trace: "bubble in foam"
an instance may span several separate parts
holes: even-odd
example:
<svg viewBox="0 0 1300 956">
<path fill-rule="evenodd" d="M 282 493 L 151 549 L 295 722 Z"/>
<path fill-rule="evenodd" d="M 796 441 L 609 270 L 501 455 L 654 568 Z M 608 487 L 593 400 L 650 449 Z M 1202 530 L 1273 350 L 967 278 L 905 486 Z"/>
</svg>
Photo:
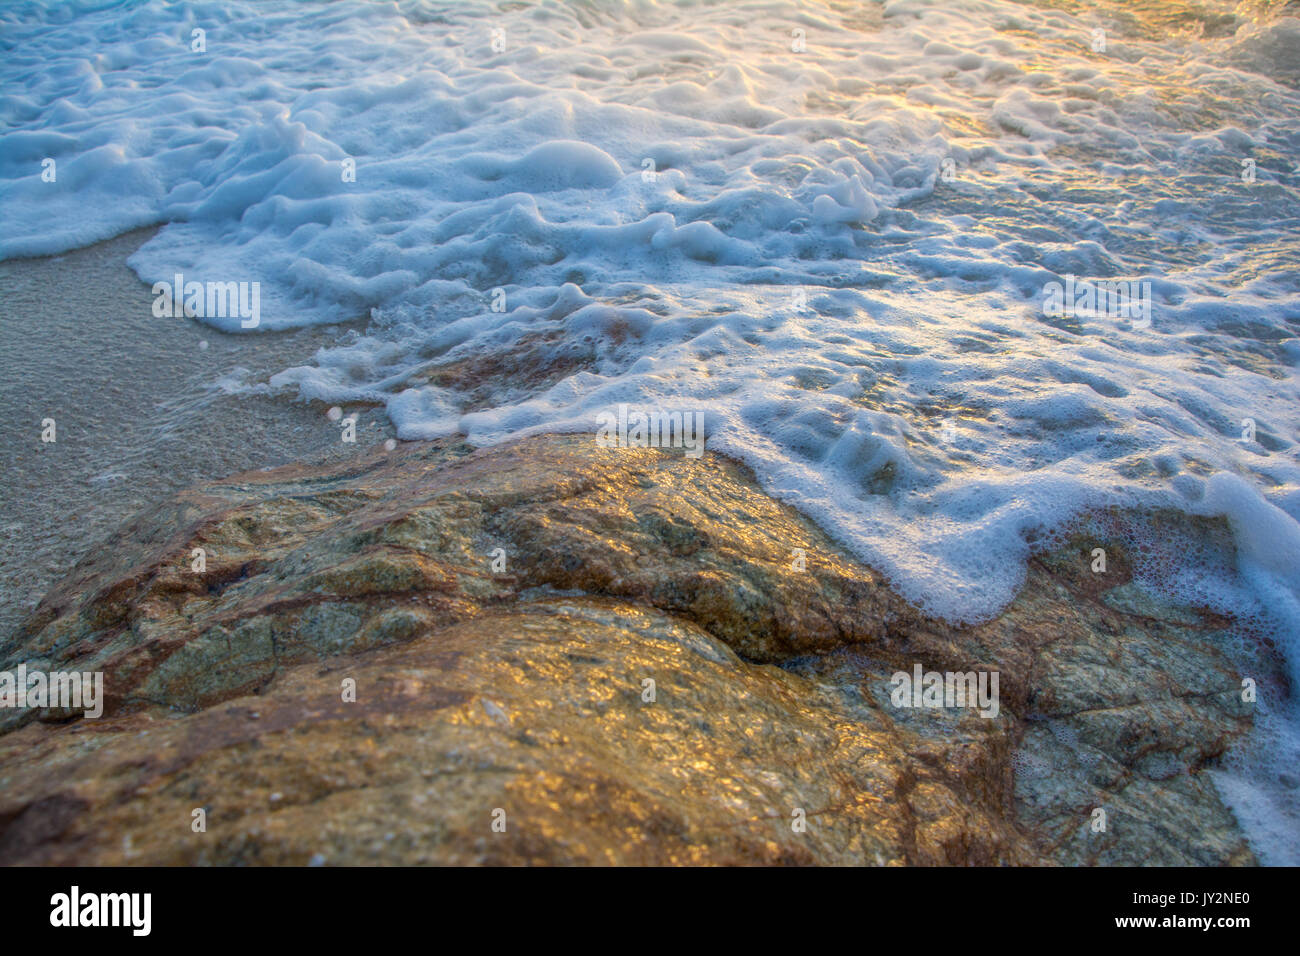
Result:
<svg viewBox="0 0 1300 956">
<path fill-rule="evenodd" d="M 1050 776 L 1054 768 L 1050 762 L 1026 750 L 1016 750 L 1012 752 L 1011 762 L 1012 770 L 1017 778 L 1025 780 L 1041 779 Z"/>
</svg>

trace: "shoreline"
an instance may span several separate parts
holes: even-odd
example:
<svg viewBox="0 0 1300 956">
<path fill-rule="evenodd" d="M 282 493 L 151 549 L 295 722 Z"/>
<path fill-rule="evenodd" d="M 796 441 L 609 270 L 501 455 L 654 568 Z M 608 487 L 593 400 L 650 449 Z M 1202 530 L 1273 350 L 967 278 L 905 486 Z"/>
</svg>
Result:
<svg viewBox="0 0 1300 956">
<path fill-rule="evenodd" d="M 259 468 L 342 460 L 395 436 L 382 408 L 346 408 L 357 415 L 356 445 L 344 445 L 324 403 L 302 401 L 284 394 L 231 394 L 225 386 L 261 382 L 286 367 L 308 361 L 315 350 L 331 342 L 340 326 L 250 334 L 229 334 L 188 319 L 155 319 L 150 288 L 126 266 L 127 257 L 158 231 L 147 227 L 62 255 L 0 261 L 0 352 L 12 358 L 7 377 L 0 384 L 0 442 L 17 453 L 0 458 L 0 486 L 6 490 L 2 532 L 7 545 L 0 553 L 0 635 L 11 631 L 74 565 L 144 507 L 192 485 Z M 43 420 L 55 419 L 55 443 L 42 442 Z"/>
<path fill-rule="evenodd" d="M 0 348 L 17 357 L 11 378 L 0 386 L 0 431 L 20 453 L 0 463 L 0 485 L 10 490 L 3 529 L 9 545 L 0 557 L 0 635 L 15 631 L 44 598 L 61 590 L 75 567 L 110 545 L 115 550 L 102 559 L 111 565 L 127 526 L 163 500 L 234 476 L 277 469 L 308 473 L 356 464 L 361 470 L 382 467 L 382 445 L 395 432 L 381 407 L 346 408 L 358 416 L 356 445 L 343 444 L 323 402 L 306 402 L 281 394 L 234 393 L 223 389 L 222 382 L 258 383 L 289 366 L 306 362 L 317 348 L 334 342 L 339 326 L 317 326 L 290 332 L 226 334 L 188 319 L 156 320 L 149 288 L 126 265 L 127 256 L 154 233 L 143 229 L 61 256 L 0 262 Z M 94 288 L 107 309 L 65 310 L 57 304 L 80 301 L 75 292 Z M 56 419 L 59 439 L 51 446 L 40 443 L 40 422 L 48 416 Z M 394 461 L 444 443 L 405 443 Z M 1265 737 L 1262 731 L 1244 736 L 1238 748 L 1257 751 Z M 715 452 L 740 473 L 753 476 L 747 465 Z M 484 453 L 508 457 L 517 441 Z"/>
</svg>

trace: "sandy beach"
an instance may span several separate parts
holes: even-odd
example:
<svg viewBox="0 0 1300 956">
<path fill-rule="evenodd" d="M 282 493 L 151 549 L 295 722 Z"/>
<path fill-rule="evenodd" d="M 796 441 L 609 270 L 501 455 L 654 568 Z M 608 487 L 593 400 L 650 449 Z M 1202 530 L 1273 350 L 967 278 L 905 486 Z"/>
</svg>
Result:
<svg viewBox="0 0 1300 956">
<path fill-rule="evenodd" d="M 273 373 L 304 361 L 343 331 L 338 325 L 284 333 L 228 334 L 187 319 L 155 318 L 150 290 L 124 262 L 155 230 L 139 230 L 90 247 L 48 258 L 10 260 L 0 264 L 0 353 L 6 357 L 6 373 L 0 384 L 0 440 L 8 452 L 0 458 L 0 486 L 4 500 L 0 570 L 0 634 L 14 628 L 55 582 L 129 516 L 184 487 L 241 471 L 291 463 L 343 460 L 394 436 L 387 418 L 372 408 L 347 406 L 346 415 L 357 414 L 356 443 L 345 445 L 324 404 L 296 401 L 285 395 L 233 394 L 235 388 L 264 382 Z M 55 419 L 55 443 L 41 441 L 43 419 Z"/>
</svg>

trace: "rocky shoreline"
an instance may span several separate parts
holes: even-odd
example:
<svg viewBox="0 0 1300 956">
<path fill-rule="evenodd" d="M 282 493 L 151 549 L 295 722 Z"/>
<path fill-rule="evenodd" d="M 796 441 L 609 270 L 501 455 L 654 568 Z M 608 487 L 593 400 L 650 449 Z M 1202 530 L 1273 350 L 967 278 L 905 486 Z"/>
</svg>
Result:
<svg viewBox="0 0 1300 956">
<path fill-rule="evenodd" d="M 104 717 L 78 720 L 64 711 L 0 710 L 0 861 L 9 864 L 943 864 L 1186 865 L 1255 864 L 1255 855 L 1205 772 L 1253 723 L 1227 645 L 1233 623 L 1206 611 L 1164 604 L 1134 586 L 1122 541 L 1107 541 L 1108 572 L 1090 571 L 1091 540 L 1079 538 L 1034 559 L 1019 597 L 994 622 L 958 628 L 920 613 L 797 512 L 765 495 L 745 468 L 720 456 L 597 447 L 588 436 L 543 436 L 480 451 L 456 442 L 415 443 L 348 462 L 247 473 L 186 491 L 128 522 L 106 548 L 90 554 L 0 646 L 0 666 L 104 672 Z M 907 709 L 890 702 L 890 675 L 914 669 L 999 674 L 1000 712 L 989 720 L 969 708 Z M 1205 520 L 1199 533 L 1231 539 L 1220 525 Z"/>
</svg>

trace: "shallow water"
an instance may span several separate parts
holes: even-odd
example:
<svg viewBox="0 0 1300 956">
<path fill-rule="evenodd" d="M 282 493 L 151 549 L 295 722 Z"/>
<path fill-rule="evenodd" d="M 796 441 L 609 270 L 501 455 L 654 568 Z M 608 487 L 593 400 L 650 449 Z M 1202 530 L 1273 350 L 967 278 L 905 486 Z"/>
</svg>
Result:
<svg viewBox="0 0 1300 956">
<path fill-rule="evenodd" d="M 58 257 L 0 263 L 0 355 L 5 363 L 0 385 L 0 478 L 0 637 L 6 637 L 81 558 L 103 546 L 122 522 L 182 489 L 240 471 L 305 461 L 350 459 L 392 436 L 392 428 L 379 412 L 349 407 L 358 417 L 355 444 L 344 444 L 324 405 L 287 402 L 282 397 L 250 394 L 251 386 L 288 362 L 330 340 L 331 331 L 311 329 L 254 339 L 223 333 L 182 318 L 160 323 L 152 318 L 150 291 L 125 266 L 125 258 L 150 237 L 147 229 Z M 41 441 L 42 421 L 54 420 L 54 443 Z"/>
<path fill-rule="evenodd" d="M 620 405 L 704 412 L 710 448 L 746 459 L 768 490 L 807 511 L 917 603 L 956 620 L 991 616 L 1015 594 L 1029 549 L 1082 513 L 1109 504 L 1228 515 L 1239 551 L 1233 569 L 1196 558 L 1151 586 L 1233 613 L 1283 643 L 1300 679 L 1300 477 L 1296 364 L 1300 359 L 1300 25 L 1295 2 L 980 2 L 795 3 L 758 0 L 717 5 L 652 2 L 299 4 L 16 5 L 1 12 L 0 258 L 61 252 L 143 225 L 166 224 L 129 262 L 143 280 L 259 281 L 263 332 L 372 316 L 368 330 L 341 332 L 269 380 L 286 394 L 334 402 L 379 401 L 405 439 L 461 433 L 482 444 L 542 430 L 596 431 L 597 416 Z M 1048 284 L 1072 277 L 1149 282 L 1148 316 L 1047 315 Z M 44 157 L 57 160 L 57 182 L 40 181 Z M 190 50 L 193 29 L 205 29 L 206 52 Z M 208 320 L 238 333 L 238 318 Z"/>
</svg>

